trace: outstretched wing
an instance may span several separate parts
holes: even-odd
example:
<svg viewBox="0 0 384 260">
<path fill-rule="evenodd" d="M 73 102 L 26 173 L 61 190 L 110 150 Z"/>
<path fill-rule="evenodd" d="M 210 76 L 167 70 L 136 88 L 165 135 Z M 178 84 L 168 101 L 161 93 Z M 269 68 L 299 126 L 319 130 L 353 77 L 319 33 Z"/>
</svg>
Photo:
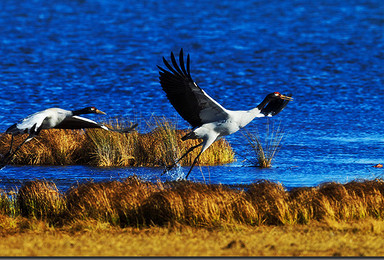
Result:
<svg viewBox="0 0 384 260">
<path fill-rule="evenodd" d="M 190 73 L 190 58 L 188 53 L 187 60 L 187 65 L 185 68 L 183 53 L 183 49 L 180 49 L 179 59 L 180 67 L 177 63 L 173 53 L 171 51 L 171 59 L 173 67 L 163 57 L 163 61 L 168 70 L 166 70 L 159 66 L 160 72 L 160 81 L 162 88 L 165 92 L 169 101 L 181 116 L 193 126 L 191 127 L 198 127 L 205 123 L 226 119 L 228 115 L 225 108 L 223 107 L 202 90 L 192 79 Z"/>
<path fill-rule="evenodd" d="M 274 99 L 267 104 L 267 106 L 262 109 L 261 112 L 263 114 L 266 116 L 274 116 L 278 114 L 280 112 L 286 107 L 290 100 L 276 99 Z M 289 94 L 288 97 L 291 97 L 292 95 L 293 94 Z"/>
<path fill-rule="evenodd" d="M 105 126 L 101 125 L 94 121 L 87 118 L 82 117 L 78 116 L 73 116 L 65 118 L 61 123 L 60 123 L 53 128 L 60 129 L 74 129 L 93 128 L 101 128 L 106 130 L 110 130 Z"/>
<path fill-rule="evenodd" d="M 42 128 L 43 123 L 46 117 L 44 111 L 40 111 L 33 114 L 21 120 L 17 123 L 13 125 L 6 130 L 6 133 L 14 134 L 14 135 L 18 134 L 29 133 L 29 134 L 34 133 L 34 134 L 39 132 Z"/>
</svg>

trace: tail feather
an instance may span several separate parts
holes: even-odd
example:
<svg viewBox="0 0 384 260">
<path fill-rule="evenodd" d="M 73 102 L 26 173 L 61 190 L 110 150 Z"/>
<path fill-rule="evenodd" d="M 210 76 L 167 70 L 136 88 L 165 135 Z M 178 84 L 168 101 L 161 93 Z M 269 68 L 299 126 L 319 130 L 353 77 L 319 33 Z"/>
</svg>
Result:
<svg viewBox="0 0 384 260">
<path fill-rule="evenodd" d="M 181 138 L 182 142 L 183 141 L 190 139 L 196 139 L 196 135 L 193 131 L 191 132 L 190 132 Z"/>
<path fill-rule="evenodd" d="M 107 127 L 103 125 L 100 125 L 100 126 L 102 129 L 111 131 L 121 133 L 128 133 L 133 132 L 138 125 L 137 123 L 129 127 L 120 129 L 112 129 Z"/>
<path fill-rule="evenodd" d="M 10 134 L 15 134 L 19 132 L 20 131 L 17 127 L 17 123 L 14 124 L 7 129 L 5 133 Z"/>
<path fill-rule="evenodd" d="M 129 133 L 135 130 L 135 129 L 138 125 L 137 123 L 135 124 L 130 127 L 125 128 L 120 130 L 119 131 L 123 133 Z"/>
</svg>

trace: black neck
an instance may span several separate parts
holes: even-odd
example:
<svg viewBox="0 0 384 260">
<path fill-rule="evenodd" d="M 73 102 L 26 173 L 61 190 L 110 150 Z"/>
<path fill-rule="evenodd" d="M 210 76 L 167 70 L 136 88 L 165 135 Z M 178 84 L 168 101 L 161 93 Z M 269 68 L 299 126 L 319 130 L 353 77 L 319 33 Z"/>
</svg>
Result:
<svg viewBox="0 0 384 260">
<path fill-rule="evenodd" d="M 72 113 L 74 115 L 88 114 L 91 112 L 86 108 L 82 108 L 84 109 L 77 110 L 73 110 Z"/>
<path fill-rule="evenodd" d="M 260 111 L 261 110 L 269 103 L 271 99 L 270 95 L 267 95 L 264 99 L 257 107 Z"/>
</svg>

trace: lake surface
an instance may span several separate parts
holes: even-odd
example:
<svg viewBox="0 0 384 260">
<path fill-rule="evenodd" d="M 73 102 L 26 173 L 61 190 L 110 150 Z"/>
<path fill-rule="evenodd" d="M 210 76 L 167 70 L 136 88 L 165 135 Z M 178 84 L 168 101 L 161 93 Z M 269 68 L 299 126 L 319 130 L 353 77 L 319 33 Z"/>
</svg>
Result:
<svg viewBox="0 0 384 260">
<path fill-rule="evenodd" d="M 0 131 L 4 131 L 12 124 L 32 113 L 51 107 L 77 109 L 92 105 L 108 113 L 109 117 L 120 117 L 140 123 L 139 131 L 145 131 L 145 121 L 152 116 L 164 116 L 177 120 L 179 128 L 189 128 L 188 124 L 178 115 L 166 98 L 159 85 L 157 65 L 162 65 L 162 55 L 169 59 L 170 52 L 178 53 L 181 48 L 191 55 L 191 73 L 194 80 L 212 97 L 228 109 L 241 110 L 253 108 L 269 93 L 276 91 L 293 94 L 294 100 L 277 116 L 269 119 L 269 124 L 281 124 L 284 128 L 285 136 L 281 150 L 275 158 L 270 169 L 251 168 L 249 160 L 250 148 L 241 131 L 227 138 L 235 150 L 237 161 L 233 164 L 211 167 L 195 167 L 190 176 L 191 180 L 230 184 L 245 184 L 264 179 L 281 182 L 285 187 L 311 186 L 330 181 L 345 182 L 358 179 L 383 178 L 384 169 L 371 167 L 384 161 L 384 4 L 382 0 L 258 1 L 161 1 L 83 0 L 5 0 L 0 2 Z M 98 168 L 83 166 L 47 167 L 6 166 L 0 173 L 0 188 L 19 187 L 25 180 L 38 179 L 52 180 L 63 190 L 79 182 L 119 179 L 135 174 L 147 180 L 164 180 L 175 179 L 187 173 L 188 167 L 178 169 L 166 176 L 160 176 L 161 168 Z M 265 133 L 268 119 L 257 119 L 245 128 L 251 132 Z M 88 116 L 101 121 L 101 117 Z"/>
</svg>

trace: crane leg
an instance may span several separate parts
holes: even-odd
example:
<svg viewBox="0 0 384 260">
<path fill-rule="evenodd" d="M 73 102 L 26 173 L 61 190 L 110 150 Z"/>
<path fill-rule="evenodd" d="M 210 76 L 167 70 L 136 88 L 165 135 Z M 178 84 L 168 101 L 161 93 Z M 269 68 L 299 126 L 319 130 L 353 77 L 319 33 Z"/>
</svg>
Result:
<svg viewBox="0 0 384 260">
<path fill-rule="evenodd" d="M 211 135 L 209 138 L 204 140 L 201 144 L 203 146 L 201 150 L 194 160 L 191 167 L 186 176 L 185 179 L 187 179 L 192 170 L 194 166 L 197 162 L 201 154 L 217 139 L 218 135 Z"/>
<path fill-rule="evenodd" d="M 12 134 L 11 144 L 11 148 L 8 155 L 8 152 L 6 155 L 0 163 L 0 169 L 4 167 L 12 158 L 25 143 L 28 142 L 38 135 L 42 129 L 42 125 L 41 124 L 38 128 L 37 126 L 36 128 L 37 124 L 34 124 L 32 128 L 30 129 L 29 136 L 12 152 L 11 153 L 13 141 L 13 136 Z"/>
<path fill-rule="evenodd" d="M 197 162 L 198 158 L 199 158 L 203 151 L 203 150 L 201 151 L 200 152 L 196 157 L 193 162 L 192 165 L 189 170 L 185 178 L 186 179 L 187 179 L 192 170 L 194 166 Z"/>
<path fill-rule="evenodd" d="M 9 151 L 2 157 L 5 158 L 6 158 L 11 154 L 13 145 L 14 136 L 12 133 L 11 137 L 11 141 Z"/>
<path fill-rule="evenodd" d="M 185 156 L 191 152 L 196 148 L 202 145 L 203 145 L 204 142 L 201 142 L 200 144 L 193 146 L 188 149 L 186 153 L 185 153 L 171 165 L 166 167 L 162 174 L 161 175 L 165 174 L 168 171 L 175 167 L 179 161 L 185 157 Z M 199 153 L 198 157 L 200 155 Z"/>
<path fill-rule="evenodd" d="M 4 157 L 1 163 L 0 164 L 0 168 L 3 168 L 12 158 L 25 143 L 33 139 L 35 135 L 29 135 L 16 149 L 12 152 L 13 135 L 12 134 L 11 145 L 11 149 L 9 151 Z"/>
</svg>

